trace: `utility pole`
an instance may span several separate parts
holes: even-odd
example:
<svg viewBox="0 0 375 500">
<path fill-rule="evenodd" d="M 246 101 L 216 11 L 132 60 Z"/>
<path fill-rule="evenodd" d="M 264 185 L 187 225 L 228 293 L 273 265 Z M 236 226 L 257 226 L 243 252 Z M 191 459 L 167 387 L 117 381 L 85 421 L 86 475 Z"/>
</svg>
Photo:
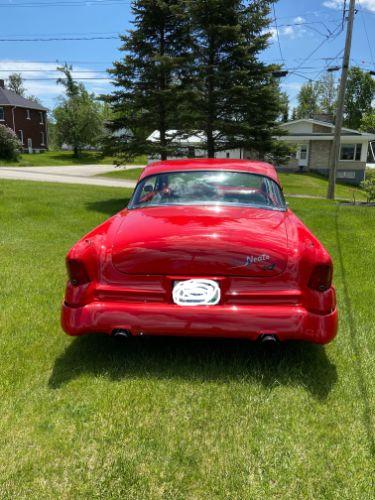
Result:
<svg viewBox="0 0 375 500">
<path fill-rule="evenodd" d="M 336 176 L 339 159 L 341 134 L 343 118 L 345 93 L 349 67 L 352 36 L 355 11 L 355 0 L 350 0 L 348 20 L 344 52 L 339 90 L 335 124 L 334 138 L 331 153 L 331 157 L 329 175 L 329 181 L 327 195 L 327 199 L 334 199 L 335 193 Z"/>
</svg>

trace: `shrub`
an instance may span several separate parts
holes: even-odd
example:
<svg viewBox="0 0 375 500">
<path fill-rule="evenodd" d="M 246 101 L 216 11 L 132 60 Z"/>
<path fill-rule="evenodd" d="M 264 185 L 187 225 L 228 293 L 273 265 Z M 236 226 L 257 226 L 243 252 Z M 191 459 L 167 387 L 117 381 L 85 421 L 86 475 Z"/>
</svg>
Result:
<svg viewBox="0 0 375 500">
<path fill-rule="evenodd" d="M 0 125 L 0 159 L 9 160 L 14 160 L 14 161 L 18 160 L 19 155 L 22 147 L 22 145 L 15 132 L 8 127 L 4 125 Z"/>
<path fill-rule="evenodd" d="M 365 180 L 361 182 L 361 187 L 365 190 L 368 203 L 375 202 L 375 170 L 366 169 L 366 173 Z"/>
</svg>

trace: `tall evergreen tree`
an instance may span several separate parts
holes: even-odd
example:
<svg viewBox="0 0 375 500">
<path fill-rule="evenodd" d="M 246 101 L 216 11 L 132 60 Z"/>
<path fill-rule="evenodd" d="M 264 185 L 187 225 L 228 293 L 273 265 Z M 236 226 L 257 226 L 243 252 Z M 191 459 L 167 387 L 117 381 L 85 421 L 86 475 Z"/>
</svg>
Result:
<svg viewBox="0 0 375 500">
<path fill-rule="evenodd" d="M 110 142 L 112 151 L 126 159 L 144 153 L 159 155 L 164 159 L 175 152 L 176 146 L 173 135 L 166 133 L 170 130 L 179 129 L 178 110 L 182 101 L 187 98 L 184 90 L 189 66 L 191 45 L 189 19 L 186 13 L 186 2 L 179 0 L 135 0 L 132 4 L 134 30 L 121 37 L 123 44 L 120 50 L 125 54 L 123 60 L 114 63 L 114 68 L 110 71 L 114 77 L 115 92 L 105 98 L 111 105 L 114 115 L 110 127 L 112 134 Z M 154 143 L 147 141 L 148 135 L 155 129 L 159 131 L 159 141 Z"/>
<path fill-rule="evenodd" d="M 271 149 L 275 121 L 280 113 L 279 87 L 272 78 L 272 68 L 258 59 L 259 53 L 267 47 L 269 35 L 267 33 L 271 0 L 255 0 L 248 2 L 237 0 L 195 0 L 189 2 L 195 43 L 194 48 L 195 61 L 194 82 L 194 96 L 190 102 L 191 108 L 188 125 L 190 129 L 204 131 L 206 138 L 206 148 L 209 157 L 213 157 L 217 151 L 222 149 L 244 147 L 256 149 L 262 153 Z"/>
</svg>

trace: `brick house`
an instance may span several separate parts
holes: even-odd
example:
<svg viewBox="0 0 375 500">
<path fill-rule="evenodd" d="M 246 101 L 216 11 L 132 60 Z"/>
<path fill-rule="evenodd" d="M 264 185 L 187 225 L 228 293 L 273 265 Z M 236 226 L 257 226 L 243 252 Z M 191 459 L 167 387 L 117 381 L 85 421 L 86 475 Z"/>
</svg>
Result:
<svg viewBox="0 0 375 500">
<path fill-rule="evenodd" d="M 287 165 L 279 169 L 283 171 L 294 171 L 298 170 L 309 171 L 319 173 L 324 175 L 328 175 L 334 134 L 334 123 L 311 118 L 307 118 L 287 122 L 281 125 L 287 135 L 278 138 L 294 145 L 296 149 L 295 153 L 290 159 Z M 341 139 L 340 154 L 337 174 L 337 178 L 351 184 L 358 184 L 364 179 L 370 141 L 375 141 L 375 135 L 359 131 L 346 128 L 342 128 Z"/>
<path fill-rule="evenodd" d="M 32 100 L 23 97 L 12 91 L 5 88 L 4 84 L 4 80 L 0 80 L 0 123 L 9 127 L 17 134 L 23 145 L 23 150 L 30 153 L 43 151 L 48 149 L 47 120 L 47 108 Z"/>
</svg>

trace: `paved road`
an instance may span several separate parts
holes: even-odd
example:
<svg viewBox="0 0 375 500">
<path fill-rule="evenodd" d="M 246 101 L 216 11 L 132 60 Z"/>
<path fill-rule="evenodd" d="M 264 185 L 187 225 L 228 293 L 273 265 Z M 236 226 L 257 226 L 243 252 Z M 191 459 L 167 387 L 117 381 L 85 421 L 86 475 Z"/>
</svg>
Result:
<svg viewBox="0 0 375 500">
<path fill-rule="evenodd" d="M 116 167 L 109 165 L 81 165 L 83 166 L 41 167 L 0 167 L 0 178 L 4 179 L 23 180 L 43 182 L 52 182 L 74 184 L 95 185 L 100 186 L 133 188 L 137 182 L 130 180 L 101 177 L 97 177 L 97 175 L 115 170 Z M 138 168 L 142 166 L 131 166 L 130 168 Z"/>
</svg>

